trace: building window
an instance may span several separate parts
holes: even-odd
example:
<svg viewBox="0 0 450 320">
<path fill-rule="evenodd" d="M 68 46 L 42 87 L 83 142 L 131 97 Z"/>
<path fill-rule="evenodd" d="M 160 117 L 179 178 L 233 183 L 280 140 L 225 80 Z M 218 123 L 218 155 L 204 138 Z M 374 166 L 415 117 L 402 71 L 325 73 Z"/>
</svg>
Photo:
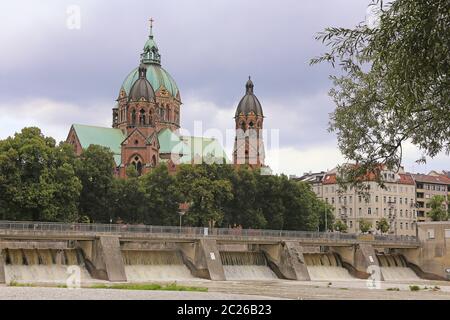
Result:
<svg viewBox="0 0 450 320">
<path fill-rule="evenodd" d="M 444 234 L 445 238 L 450 238 L 450 229 L 445 229 Z"/>
<path fill-rule="evenodd" d="M 404 210 L 400 209 L 400 217 L 403 217 L 403 211 Z"/>
<path fill-rule="evenodd" d="M 352 208 L 349 208 L 349 215 L 352 216 Z"/>
<path fill-rule="evenodd" d="M 386 196 L 383 197 L 383 202 L 386 203 Z"/>
<path fill-rule="evenodd" d="M 435 239 L 435 234 L 434 229 L 428 229 L 427 232 L 428 239 Z"/>
<path fill-rule="evenodd" d="M 334 204 L 335 202 L 334 197 L 331 198 L 331 203 Z"/>
<path fill-rule="evenodd" d="M 403 229 L 403 222 L 400 222 L 400 229 Z"/>
<path fill-rule="evenodd" d="M 400 197 L 399 200 L 400 204 L 404 203 L 403 202 L 402 200 L 404 199 Z"/>
<path fill-rule="evenodd" d="M 405 230 L 409 229 L 408 228 L 408 223 L 406 221 L 405 226 Z"/>
<path fill-rule="evenodd" d="M 371 213 L 371 208 L 369 206 L 367 214 L 368 213 L 370 216 L 372 212 Z"/>
<path fill-rule="evenodd" d="M 359 208 L 358 211 L 360 217 L 362 214 L 362 208 Z"/>
<path fill-rule="evenodd" d="M 353 228 L 353 221 L 351 220 L 349 221 L 350 225 L 350 228 Z"/>
<path fill-rule="evenodd" d="M 377 207 L 375 210 L 375 215 L 378 216 L 379 212 L 379 208 Z"/>
<path fill-rule="evenodd" d="M 379 203 L 378 202 L 378 199 L 379 201 L 378 196 L 375 197 L 375 202 Z"/>
<path fill-rule="evenodd" d="M 359 199 L 359 203 L 361 203 L 362 200 L 360 195 L 358 198 Z"/>
</svg>

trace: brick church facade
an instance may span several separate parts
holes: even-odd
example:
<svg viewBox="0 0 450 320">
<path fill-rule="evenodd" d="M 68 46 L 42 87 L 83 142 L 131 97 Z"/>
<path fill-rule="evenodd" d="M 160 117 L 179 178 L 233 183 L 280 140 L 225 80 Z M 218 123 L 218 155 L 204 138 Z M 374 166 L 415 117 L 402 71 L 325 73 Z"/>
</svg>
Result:
<svg viewBox="0 0 450 320">
<path fill-rule="evenodd" d="M 116 105 L 112 110 L 112 127 L 108 128 L 88 125 L 72 124 L 66 141 L 74 146 L 75 151 L 78 155 L 90 145 L 94 144 L 109 148 L 113 153 L 116 166 L 116 174 L 120 177 L 126 177 L 126 171 L 129 166 L 134 166 L 139 175 L 144 174 L 162 162 L 166 163 L 170 171 L 175 171 L 178 164 L 183 163 L 199 163 L 207 157 L 216 163 L 230 163 L 220 143 L 213 138 L 186 136 L 179 135 L 182 102 L 179 90 L 173 78 L 161 65 L 161 55 L 154 39 L 151 25 L 149 38 L 146 42 L 140 58 L 139 66 L 132 70 L 125 79 L 119 91 Z M 253 92 L 253 82 L 249 79 L 246 85 L 246 93 L 238 105 L 235 116 L 236 134 L 233 152 L 233 164 L 238 165 L 244 164 L 254 167 L 264 166 L 264 149 L 262 139 L 263 114 L 261 105 Z"/>
</svg>

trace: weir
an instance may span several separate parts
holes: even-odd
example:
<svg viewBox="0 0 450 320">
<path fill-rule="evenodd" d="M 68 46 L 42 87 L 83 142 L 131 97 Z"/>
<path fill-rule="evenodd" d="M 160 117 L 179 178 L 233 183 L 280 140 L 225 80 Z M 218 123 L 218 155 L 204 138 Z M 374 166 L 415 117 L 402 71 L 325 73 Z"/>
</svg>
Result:
<svg viewBox="0 0 450 320">
<path fill-rule="evenodd" d="M 348 270 L 343 267 L 342 261 L 340 257 L 337 253 L 303 253 L 304 257 L 311 280 L 351 280 L 356 279 L 351 276 Z"/>
<path fill-rule="evenodd" d="M 72 272 L 69 272 L 68 266 L 78 266 L 80 270 L 81 281 L 85 281 L 92 278 L 86 269 L 83 257 L 79 250 L 73 249 L 62 249 L 58 250 L 52 249 L 4 249 L 3 252 L 4 259 L 5 281 L 9 283 L 14 282 L 38 281 L 41 282 L 64 282 Z"/>
<path fill-rule="evenodd" d="M 412 269 L 408 267 L 408 263 L 404 256 L 400 254 L 395 254 L 377 253 L 376 256 L 378 260 L 380 267 L 381 273 L 385 281 L 396 280 L 402 280 L 406 281 L 413 280 L 418 280 L 420 279 L 417 275 Z"/>
<path fill-rule="evenodd" d="M 224 270 L 226 280 L 267 280 L 278 279 L 278 278 L 268 265 L 267 260 L 263 252 L 253 252 L 249 251 L 245 252 L 233 252 L 221 251 L 220 255 Z"/>
<path fill-rule="evenodd" d="M 437 268 L 447 268 L 445 247 L 439 241 L 431 252 L 426 245 L 432 242 L 388 236 L 370 235 L 358 236 L 329 233 L 296 232 L 261 230 L 240 230 L 238 234 L 227 229 L 183 228 L 144 226 L 125 226 L 105 225 L 0 222 L 0 283 L 15 281 L 41 282 L 50 281 L 64 281 L 68 278 L 67 267 L 73 265 L 80 266 L 82 281 L 93 279 L 122 282 L 128 281 L 139 282 L 158 280 L 208 279 L 216 281 L 231 280 L 274 280 L 278 279 L 302 281 L 315 280 L 330 281 L 334 280 L 367 279 L 374 268 L 381 267 L 381 280 L 415 280 L 421 278 L 430 279 L 435 275 L 444 278 Z"/>
<path fill-rule="evenodd" d="M 128 281 L 137 282 L 143 282 L 153 280 L 190 280 L 195 278 L 184 263 L 181 252 L 174 250 L 170 251 L 124 250 L 123 249 L 122 254 L 125 266 L 126 277 Z"/>
</svg>

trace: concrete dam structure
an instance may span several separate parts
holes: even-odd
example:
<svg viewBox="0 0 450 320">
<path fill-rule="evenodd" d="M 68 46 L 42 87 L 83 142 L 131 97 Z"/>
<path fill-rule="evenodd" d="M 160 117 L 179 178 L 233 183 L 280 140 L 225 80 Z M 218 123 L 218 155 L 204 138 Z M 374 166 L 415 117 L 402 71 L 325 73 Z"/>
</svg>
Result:
<svg viewBox="0 0 450 320">
<path fill-rule="evenodd" d="M 334 281 L 370 278 L 373 268 L 380 270 L 380 280 L 393 281 L 405 281 L 423 279 L 446 279 L 447 260 L 431 262 L 436 259 L 426 251 L 420 238 L 329 233 L 284 231 L 189 228 L 141 226 L 45 223 L 29 222 L 0 222 L 0 283 L 23 282 L 64 282 L 73 270 L 78 270 L 82 283 L 97 279 L 114 282 L 140 282 L 206 279 L 219 281 L 230 280 L 261 280 Z"/>
</svg>

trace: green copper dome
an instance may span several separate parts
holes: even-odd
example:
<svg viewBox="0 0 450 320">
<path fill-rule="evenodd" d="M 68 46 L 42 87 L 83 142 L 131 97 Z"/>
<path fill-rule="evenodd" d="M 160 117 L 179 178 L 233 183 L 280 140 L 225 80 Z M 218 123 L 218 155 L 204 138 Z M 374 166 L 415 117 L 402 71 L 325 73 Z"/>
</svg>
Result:
<svg viewBox="0 0 450 320">
<path fill-rule="evenodd" d="M 177 97 L 179 90 L 174 80 L 166 70 L 161 67 L 161 56 L 153 35 L 151 26 L 149 37 L 145 44 L 141 58 L 141 64 L 145 66 L 147 70 L 146 77 L 156 93 L 160 89 L 163 85 L 173 97 Z M 139 68 L 134 68 L 126 78 L 122 85 L 122 87 L 127 95 L 128 96 L 133 85 L 139 78 Z"/>
<path fill-rule="evenodd" d="M 156 92 L 161 86 L 164 86 L 173 97 L 177 97 L 179 90 L 175 82 L 168 72 L 159 65 L 155 64 L 146 65 L 147 69 L 146 77 L 152 86 Z M 134 68 L 131 72 L 126 78 L 122 85 L 122 87 L 125 91 L 127 95 L 129 95 L 131 88 L 135 82 L 139 79 L 139 68 Z"/>
</svg>

